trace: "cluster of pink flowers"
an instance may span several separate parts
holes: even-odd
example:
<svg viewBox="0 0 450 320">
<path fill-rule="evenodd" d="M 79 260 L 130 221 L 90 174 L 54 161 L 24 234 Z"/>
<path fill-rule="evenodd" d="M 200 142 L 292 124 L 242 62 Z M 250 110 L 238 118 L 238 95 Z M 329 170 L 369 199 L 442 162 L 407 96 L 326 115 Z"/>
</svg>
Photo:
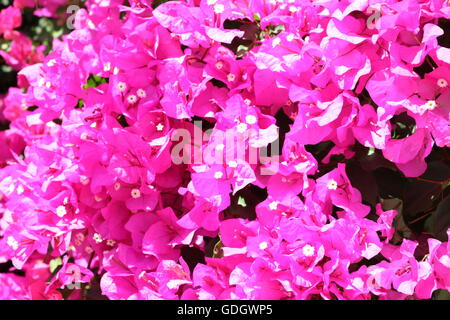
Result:
<svg viewBox="0 0 450 320">
<path fill-rule="evenodd" d="M 127 6 L 120 0 L 88 0 L 75 16 L 73 32 L 53 41 L 53 50 L 46 56 L 16 29 L 21 25 L 20 8 L 31 6 L 34 1 L 20 1 L 0 12 L 0 35 L 14 41 L 10 52 L 0 51 L 6 62 L 18 71 L 18 88 L 10 88 L 6 96 L 0 99 L 0 121 L 10 121 L 9 128 L 0 132 L 0 263 L 13 262 L 9 272 L 0 274 L 0 299 L 65 299 L 83 298 L 97 280 L 103 296 L 114 299 L 429 299 L 436 289 L 450 290 L 450 244 L 429 236 L 425 252 L 417 250 L 418 241 L 405 238 L 394 242 L 396 210 L 383 207 L 380 199 L 373 205 L 363 201 L 362 193 L 351 184 L 346 168 L 355 155 L 355 145 L 379 155 L 404 177 L 419 177 L 427 170 L 426 158 L 434 148 L 450 147 L 450 49 L 437 44 L 444 31 L 438 24 L 438 19 L 450 19 L 450 7 L 447 0 L 365 0 L 361 1 L 245 0 L 200 0 L 168 1 L 157 6 L 146 0 L 131 0 Z M 408 134 L 398 137 L 393 118 L 404 113 L 416 123 Z M 51 17 L 64 1 L 42 1 L 45 8 L 35 14 Z M 332 146 L 321 159 L 314 155 L 311 147 L 328 141 Z M 223 151 L 211 161 L 192 161 L 196 153 L 204 155 L 210 150 Z M 180 142 L 174 138 L 179 132 L 200 133 L 203 138 Z M 242 147 L 230 148 L 219 138 L 230 131 Z M 252 207 L 251 200 L 240 195 L 253 193 L 265 193 Z M 266 155 L 254 162 L 247 159 L 251 149 Z M 174 148 L 184 161 L 174 160 Z M 195 120 L 211 130 L 205 133 Z M 241 150 L 245 157 L 232 157 Z"/>
</svg>

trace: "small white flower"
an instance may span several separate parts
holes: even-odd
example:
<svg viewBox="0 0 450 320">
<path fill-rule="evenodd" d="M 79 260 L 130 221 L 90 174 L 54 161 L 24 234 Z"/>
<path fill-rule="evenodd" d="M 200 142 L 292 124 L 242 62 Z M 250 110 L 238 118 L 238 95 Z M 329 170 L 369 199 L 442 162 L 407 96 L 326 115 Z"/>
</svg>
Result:
<svg viewBox="0 0 450 320">
<path fill-rule="evenodd" d="M 315 248 L 313 246 L 309 245 L 305 245 L 302 249 L 303 254 L 308 257 L 309 257 L 313 256 L 315 252 Z"/>
<path fill-rule="evenodd" d="M 137 96 L 142 99 L 145 98 L 146 98 L 147 95 L 146 94 L 145 90 L 141 89 L 138 89 L 137 92 Z"/>
<path fill-rule="evenodd" d="M 122 82 L 119 82 L 117 85 L 117 89 L 121 92 L 125 92 L 127 88 L 127 87 L 126 83 Z"/>
<path fill-rule="evenodd" d="M 246 123 L 239 123 L 237 126 L 237 130 L 239 133 L 243 133 L 246 132 L 246 131 L 248 127 Z"/>
<path fill-rule="evenodd" d="M 437 84 L 440 88 L 444 88 L 448 86 L 448 84 L 447 80 L 446 80 L 442 78 L 440 79 L 438 79 Z"/>
<path fill-rule="evenodd" d="M 93 235 L 93 239 L 97 244 L 102 242 L 103 240 L 102 236 L 100 234 L 96 233 Z"/>
<path fill-rule="evenodd" d="M 133 189 L 131 192 L 131 194 L 132 198 L 136 199 L 141 197 L 141 193 L 139 189 Z"/>
<path fill-rule="evenodd" d="M 278 206 L 279 202 L 277 201 L 272 201 L 269 205 L 270 210 L 276 210 Z"/>
<path fill-rule="evenodd" d="M 327 183 L 327 188 L 330 190 L 336 190 L 338 186 L 337 182 L 333 179 L 330 179 Z"/>
<path fill-rule="evenodd" d="M 237 162 L 233 160 L 232 160 L 228 162 L 228 166 L 231 168 L 236 168 L 237 166 Z"/>
<path fill-rule="evenodd" d="M 214 7 L 214 11 L 216 14 L 220 14 L 224 12 L 225 10 L 225 8 L 223 4 L 215 4 Z"/>
<path fill-rule="evenodd" d="M 127 101 L 131 104 L 133 104 L 137 102 L 137 97 L 134 95 L 130 95 L 127 97 Z"/>
<path fill-rule="evenodd" d="M 156 127 L 157 131 L 161 132 L 162 130 L 163 132 L 164 127 L 165 126 L 161 123 L 159 123 Z"/>
<path fill-rule="evenodd" d="M 58 206 L 56 210 L 56 215 L 61 218 L 67 214 L 67 212 L 65 206 Z"/>
<path fill-rule="evenodd" d="M 215 64 L 215 67 L 219 70 L 221 70 L 223 67 L 223 62 L 219 61 Z"/>
<path fill-rule="evenodd" d="M 227 80 L 230 82 L 234 82 L 236 78 L 236 75 L 232 73 L 231 73 L 227 75 Z"/>
<path fill-rule="evenodd" d="M 217 179 L 221 179 L 223 176 L 223 172 L 219 171 L 218 171 L 214 173 L 214 178 Z"/>
<path fill-rule="evenodd" d="M 423 109 L 429 110 L 433 110 L 435 109 L 437 105 L 435 100 L 429 100 L 423 107 L 425 108 Z"/>
<path fill-rule="evenodd" d="M 247 115 L 245 118 L 246 123 L 252 125 L 256 123 L 257 122 L 257 118 L 253 115 Z"/>
</svg>

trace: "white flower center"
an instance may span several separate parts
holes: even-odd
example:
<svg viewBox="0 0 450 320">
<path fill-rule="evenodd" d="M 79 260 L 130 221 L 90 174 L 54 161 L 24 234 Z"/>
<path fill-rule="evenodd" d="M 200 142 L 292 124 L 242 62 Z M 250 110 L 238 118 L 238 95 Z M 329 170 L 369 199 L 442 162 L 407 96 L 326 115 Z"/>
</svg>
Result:
<svg viewBox="0 0 450 320">
<path fill-rule="evenodd" d="M 163 132 L 164 126 L 164 125 L 160 123 L 156 126 L 157 131 L 161 132 L 162 130 Z"/>
<path fill-rule="evenodd" d="M 121 92 L 125 92 L 126 88 L 127 90 L 127 85 L 123 82 L 119 82 L 117 85 L 117 89 Z"/>
<path fill-rule="evenodd" d="M 246 123 L 250 124 L 251 125 L 255 124 L 257 122 L 257 118 L 253 115 L 247 115 L 245 119 Z"/>
<path fill-rule="evenodd" d="M 146 96 L 146 92 L 142 89 L 138 89 L 137 92 L 137 96 L 140 98 L 145 98 Z"/>
<path fill-rule="evenodd" d="M 228 166 L 231 168 L 236 168 L 237 166 L 237 162 L 233 160 L 232 160 L 228 162 Z"/>
<path fill-rule="evenodd" d="M 305 245 L 302 249 L 303 254 L 308 257 L 310 257 L 314 255 L 315 251 L 314 247 L 310 245 Z"/>
<path fill-rule="evenodd" d="M 446 80 L 442 78 L 440 79 L 438 79 L 437 84 L 440 88 L 444 88 L 448 86 L 448 84 L 447 80 Z"/>
<path fill-rule="evenodd" d="M 337 182 L 333 179 L 330 179 L 327 183 L 327 188 L 330 190 L 336 190 L 338 185 L 337 186 Z"/>
<path fill-rule="evenodd" d="M 101 243 L 103 240 L 102 236 L 100 234 L 96 233 L 93 235 L 93 240 L 97 243 Z"/>
<path fill-rule="evenodd" d="M 278 201 L 274 201 L 270 203 L 269 206 L 270 210 L 276 210 L 278 206 L 279 202 Z"/>
<path fill-rule="evenodd" d="M 424 106 L 425 109 L 428 110 L 433 110 L 435 109 L 437 105 L 435 100 L 429 100 Z"/>
<path fill-rule="evenodd" d="M 217 14 L 223 13 L 225 9 L 224 5 L 222 4 L 215 4 L 214 7 L 214 12 Z"/>
<path fill-rule="evenodd" d="M 234 82 L 236 78 L 235 74 L 234 74 L 231 73 L 227 75 L 227 80 L 230 82 Z"/>
<path fill-rule="evenodd" d="M 136 103 L 137 99 L 138 98 L 134 95 L 130 95 L 127 97 L 127 101 L 131 104 L 132 104 Z"/>
<path fill-rule="evenodd" d="M 131 196 L 135 199 L 139 198 L 141 197 L 141 193 L 139 189 L 133 189 L 131 192 Z"/>
<path fill-rule="evenodd" d="M 246 132 L 246 131 L 248 127 L 246 123 L 239 123 L 237 126 L 237 130 L 239 133 L 243 133 Z"/>
<path fill-rule="evenodd" d="M 66 208 L 63 206 L 58 206 L 56 210 L 57 217 L 58 215 L 61 218 L 67 214 Z"/>
</svg>

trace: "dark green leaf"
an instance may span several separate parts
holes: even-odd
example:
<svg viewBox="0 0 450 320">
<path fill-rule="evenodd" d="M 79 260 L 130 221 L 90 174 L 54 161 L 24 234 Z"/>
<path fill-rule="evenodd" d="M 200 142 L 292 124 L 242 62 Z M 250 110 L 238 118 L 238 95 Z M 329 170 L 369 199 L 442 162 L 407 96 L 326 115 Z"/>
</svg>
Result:
<svg viewBox="0 0 450 320">
<path fill-rule="evenodd" d="M 447 236 L 446 232 L 450 226 L 450 196 L 447 196 L 444 200 L 439 203 L 436 210 L 433 215 L 435 220 L 434 221 L 434 233 L 435 237 L 443 241 L 447 241 Z"/>
<path fill-rule="evenodd" d="M 375 178 L 373 174 L 361 168 L 360 164 L 354 161 L 350 161 L 346 167 L 346 172 L 351 182 L 352 186 L 356 188 L 361 192 L 363 201 L 372 205 L 375 206 L 377 202 L 378 198 L 378 186 Z"/>
</svg>

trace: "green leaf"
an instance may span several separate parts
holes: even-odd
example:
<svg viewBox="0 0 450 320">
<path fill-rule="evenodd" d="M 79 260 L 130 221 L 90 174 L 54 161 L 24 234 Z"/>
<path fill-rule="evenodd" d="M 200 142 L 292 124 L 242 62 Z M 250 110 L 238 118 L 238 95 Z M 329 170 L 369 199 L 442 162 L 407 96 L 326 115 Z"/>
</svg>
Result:
<svg viewBox="0 0 450 320">
<path fill-rule="evenodd" d="M 440 185 L 435 183 L 431 183 L 414 179 L 408 179 L 404 187 L 403 194 L 402 198 L 404 202 L 404 216 L 407 223 L 414 220 L 424 212 L 428 212 L 435 209 L 436 203 L 439 199 L 441 190 Z"/>
<path fill-rule="evenodd" d="M 215 258 L 219 258 L 223 257 L 223 253 L 222 248 L 224 246 L 220 239 L 215 245 L 213 251 L 213 257 Z"/>
<path fill-rule="evenodd" d="M 361 193 L 363 201 L 375 207 L 377 203 L 378 197 L 379 192 L 377 182 L 372 172 L 364 170 L 357 161 L 347 161 L 346 172 L 350 180 L 353 187 L 358 189 Z"/>
<path fill-rule="evenodd" d="M 50 268 L 50 272 L 53 273 L 54 273 L 57 268 L 61 266 L 62 266 L 62 261 L 61 257 L 57 257 L 59 258 L 52 259 L 49 264 Z"/>
<path fill-rule="evenodd" d="M 450 300 L 450 292 L 446 290 L 442 289 L 441 289 L 434 291 L 433 296 L 433 300 Z"/>
<path fill-rule="evenodd" d="M 269 36 L 273 37 L 277 35 L 283 31 L 285 30 L 285 29 L 284 25 L 270 25 L 263 31 L 266 31 L 267 32 Z"/>
<path fill-rule="evenodd" d="M 87 82 L 83 87 L 83 89 L 94 88 L 102 84 L 110 82 L 109 81 L 109 79 L 95 75 L 93 75 L 91 74 L 87 80 Z"/>
<path fill-rule="evenodd" d="M 433 215 L 435 217 L 433 229 L 434 236 L 438 239 L 442 241 L 448 241 L 446 232 L 450 225 L 450 196 L 447 196 L 444 200 L 439 203 L 436 210 Z"/>
<path fill-rule="evenodd" d="M 79 99 L 77 105 L 74 107 L 77 109 L 82 109 L 84 106 L 84 101 L 81 99 Z"/>
<path fill-rule="evenodd" d="M 247 205 L 245 199 L 243 197 L 239 196 L 237 204 L 243 207 L 246 207 Z"/>
</svg>

